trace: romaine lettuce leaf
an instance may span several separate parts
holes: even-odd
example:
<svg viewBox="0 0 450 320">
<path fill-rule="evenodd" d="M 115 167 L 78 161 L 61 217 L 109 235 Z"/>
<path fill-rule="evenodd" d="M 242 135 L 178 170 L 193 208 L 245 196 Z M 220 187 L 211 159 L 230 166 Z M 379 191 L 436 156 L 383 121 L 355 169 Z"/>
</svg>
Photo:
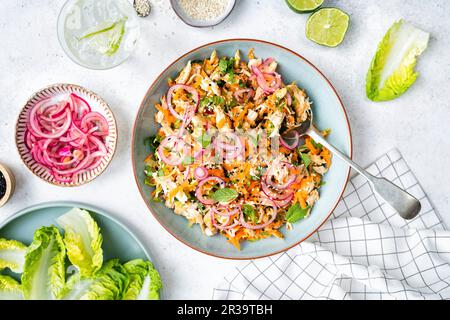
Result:
<svg viewBox="0 0 450 320">
<path fill-rule="evenodd" d="M 91 277 L 84 277 L 79 272 L 69 278 L 65 287 L 61 293 L 60 298 L 64 300 L 118 300 L 122 299 L 123 293 L 127 287 L 129 282 L 129 276 L 126 270 L 120 263 L 118 259 L 114 259 L 109 261 L 96 273 Z"/>
<path fill-rule="evenodd" d="M 415 70 L 418 56 L 424 52 L 428 45 L 430 34 L 425 32 L 402 20 L 395 23 L 388 31 L 379 45 L 375 56 L 372 61 L 369 71 L 366 78 L 366 93 L 368 98 L 374 101 L 385 101 L 394 99 L 406 92 L 417 79 L 418 74 Z"/>
<path fill-rule="evenodd" d="M 57 218 L 57 223 L 65 230 L 64 241 L 66 246 L 67 254 L 71 263 L 78 268 L 82 276 L 90 276 L 101 268 L 103 261 L 102 238 L 100 231 L 100 229 L 95 221 L 86 210 L 75 208 L 65 214 Z"/>
<path fill-rule="evenodd" d="M 130 283 L 124 294 L 123 300 L 159 300 L 160 296 L 159 293 L 162 287 L 162 282 L 159 274 L 151 262 L 140 259 L 136 259 L 123 264 L 130 276 Z"/>
<path fill-rule="evenodd" d="M 21 289 L 21 285 L 14 279 L 8 276 L 2 275 L 0 275 L 0 300 L 23 300 L 23 294 Z"/>
<path fill-rule="evenodd" d="M 23 273 L 23 268 L 27 246 L 18 241 L 14 240 L 9 240 L 0 238 L 0 269 L 8 268 L 12 271 L 18 273 Z"/>
<path fill-rule="evenodd" d="M 30 300 L 53 300 L 57 298 L 61 290 L 65 284 L 65 249 L 62 238 L 57 228 L 53 226 L 51 227 L 42 227 L 35 232 L 33 241 L 28 249 L 25 259 L 24 269 L 21 280 L 25 299 Z"/>
</svg>

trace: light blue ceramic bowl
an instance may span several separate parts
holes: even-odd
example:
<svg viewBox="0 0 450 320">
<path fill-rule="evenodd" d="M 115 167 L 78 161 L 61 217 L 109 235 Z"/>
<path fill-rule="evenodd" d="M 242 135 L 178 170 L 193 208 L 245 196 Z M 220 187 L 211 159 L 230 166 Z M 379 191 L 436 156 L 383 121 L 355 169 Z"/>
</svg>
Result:
<svg viewBox="0 0 450 320">
<path fill-rule="evenodd" d="M 55 219 L 75 207 L 83 208 L 89 210 L 92 216 L 100 227 L 103 238 L 104 261 L 115 258 L 119 259 L 123 262 L 139 258 L 154 262 L 143 245 L 133 234 L 130 230 L 121 223 L 102 210 L 85 204 L 73 202 L 50 202 L 36 205 L 22 210 L 17 213 L 0 225 L 0 237 L 17 240 L 29 245 L 32 241 L 35 230 L 43 226 L 49 226 L 54 225 L 58 227 Z M 12 276 L 18 279 L 18 274 L 8 273 Z"/>
<path fill-rule="evenodd" d="M 285 83 L 296 81 L 298 85 L 306 90 L 313 103 L 314 118 L 319 129 L 331 129 L 329 141 L 348 155 L 352 155 L 352 143 L 350 127 L 344 107 L 338 95 L 331 84 L 317 68 L 300 55 L 288 49 L 275 44 L 258 40 L 246 39 L 231 39 L 208 44 L 195 49 L 182 56 L 165 69 L 152 85 L 145 96 L 137 115 L 134 128 L 132 147 L 133 166 L 137 184 L 143 198 L 150 210 L 163 227 L 179 240 L 194 249 L 213 256 L 231 259 L 253 259 L 267 256 L 282 252 L 302 242 L 315 232 L 327 219 L 333 211 L 342 195 L 348 180 L 350 170 L 348 166 L 334 156 L 332 167 L 325 177 L 326 185 L 321 188 L 321 198 L 315 205 L 309 218 L 295 224 L 294 231 L 288 231 L 283 228 L 284 239 L 272 238 L 243 244 L 241 251 L 236 250 L 223 236 L 208 237 L 203 234 L 198 226 L 189 227 L 186 218 L 177 215 L 163 204 L 150 201 L 150 192 L 153 190 L 144 184 L 144 160 L 147 155 L 148 151 L 143 142 L 146 137 L 156 134 L 158 129 L 154 120 L 154 105 L 168 91 L 167 79 L 176 75 L 185 65 L 190 60 L 200 60 L 209 57 L 215 48 L 220 55 L 232 56 L 238 48 L 245 56 L 249 49 L 254 48 L 258 57 L 274 57 L 279 63 L 279 72 L 283 77 Z"/>
</svg>

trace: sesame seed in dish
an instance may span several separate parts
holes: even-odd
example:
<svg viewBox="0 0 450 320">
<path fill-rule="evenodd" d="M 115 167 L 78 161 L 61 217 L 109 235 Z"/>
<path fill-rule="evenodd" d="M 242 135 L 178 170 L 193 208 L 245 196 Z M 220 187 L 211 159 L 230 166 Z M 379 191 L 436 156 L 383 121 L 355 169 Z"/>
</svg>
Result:
<svg viewBox="0 0 450 320">
<path fill-rule="evenodd" d="M 229 3 L 229 0 L 178 0 L 181 7 L 186 13 L 187 15 L 196 20 L 207 21 L 215 19 L 223 15 Z"/>
</svg>

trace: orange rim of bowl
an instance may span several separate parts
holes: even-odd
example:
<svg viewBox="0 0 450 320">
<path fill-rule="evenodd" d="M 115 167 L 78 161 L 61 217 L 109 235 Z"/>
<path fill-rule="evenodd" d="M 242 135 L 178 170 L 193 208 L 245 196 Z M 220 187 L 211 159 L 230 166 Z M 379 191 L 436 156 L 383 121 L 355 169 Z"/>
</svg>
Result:
<svg viewBox="0 0 450 320">
<path fill-rule="evenodd" d="M 283 46 L 268 41 L 248 38 L 231 38 L 212 42 L 202 45 L 191 50 L 179 57 L 167 66 L 152 83 L 145 95 L 138 110 L 133 127 L 131 151 L 133 171 L 135 180 L 140 193 L 147 207 L 159 224 L 170 234 L 179 241 L 194 250 L 213 257 L 229 260 L 249 260 L 260 259 L 282 253 L 289 250 L 303 242 L 317 232 L 327 221 L 336 208 L 342 197 L 349 181 L 351 169 L 349 167 L 346 179 L 341 192 L 339 196 L 333 205 L 330 211 L 319 226 L 313 231 L 302 239 L 291 245 L 283 249 L 267 254 L 251 257 L 231 257 L 214 254 L 193 246 L 188 243 L 176 235 L 162 223 L 149 204 L 145 195 L 139 184 L 135 165 L 134 145 L 136 129 L 139 115 L 144 107 L 144 103 L 149 93 L 155 85 L 172 66 L 190 54 L 203 48 L 223 43 L 243 41 L 241 42 L 255 42 L 264 44 L 278 48 L 288 52 L 294 55 L 305 62 L 317 72 L 327 83 L 333 91 L 337 98 L 344 114 L 349 135 L 349 157 L 352 158 L 353 152 L 353 142 L 352 135 L 347 113 L 343 103 L 337 91 L 328 78 L 313 64 L 306 58 L 292 50 Z"/>
<path fill-rule="evenodd" d="M 88 183 L 94 180 L 104 172 L 110 164 L 114 157 L 116 151 L 118 138 L 117 122 L 113 112 L 107 102 L 94 92 L 79 85 L 62 83 L 58 83 L 49 85 L 33 93 L 22 108 L 17 118 L 15 130 L 15 135 L 16 149 L 22 161 L 29 170 L 36 176 L 42 180 L 52 185 L 62 187 L 77 187 Z M 35 103 L 32 101 L 47 96 L 43 93 L 47 91 L 52 91 L 52 88 L 57 93 L 61 91 L 61 89 L 72 92 L 78 91 L 87 95 L 92 99 L 95 99 L 103 107 L 106 114 L 110 130 L 113 134 L 109 134 L 110 141 L 109 139 L 108 153 L 104 161 L 98 167 L 87 172 L 85 178 L 79 178 L 77 182 L 65 183 L 61 183 L 51 179 L 51 173 L 46 177 L 44 176 L 46 169 L 37 163 L 29 154 L 22 145 L 25 145 L 24 132 L 20 132 L 22 126 L 21 119 L 27 116 L 28 112 Z M 25 157 L 30 156 L 29 162 L 23 157 Z"/>
</svg>

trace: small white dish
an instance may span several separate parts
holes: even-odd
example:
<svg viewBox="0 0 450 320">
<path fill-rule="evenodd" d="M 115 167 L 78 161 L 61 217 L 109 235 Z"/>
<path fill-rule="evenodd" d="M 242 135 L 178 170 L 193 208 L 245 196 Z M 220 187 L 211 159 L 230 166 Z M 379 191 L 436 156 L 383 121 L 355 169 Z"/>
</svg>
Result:
<svg viewBox="0 0 450 320">
<path fill-rule="evenodd" d="M 179 2 L 179 0 L 171 0 L 171 5 L 174 11 L 180 19 L 188 25 L 201 28 L 207 27 L 211 27 L 217 25 L 227 18 L 230 14 L 234 8 L 236 4 L 236 0 L 229 0 L 226 8 L 222 14 L 216 18 L 211 20 L 201 20 L 195 19 L 188 15 L 182 7 Z"/>
</svg>

